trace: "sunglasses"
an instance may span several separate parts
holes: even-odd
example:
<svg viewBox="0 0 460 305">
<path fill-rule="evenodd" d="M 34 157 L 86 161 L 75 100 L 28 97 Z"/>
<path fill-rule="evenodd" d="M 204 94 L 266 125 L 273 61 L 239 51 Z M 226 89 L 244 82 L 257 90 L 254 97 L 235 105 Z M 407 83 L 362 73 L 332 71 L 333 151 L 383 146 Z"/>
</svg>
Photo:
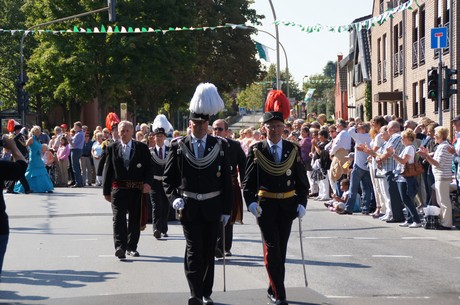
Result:
<svg viewBox="0 0 460 305">
<path fill-rule="evenodd" d="M 224 131 L 224 128 L 220 127 L 216 127 L 212 129 L 215 131 L 220 131 L 220 132 Z"/>
</svg>

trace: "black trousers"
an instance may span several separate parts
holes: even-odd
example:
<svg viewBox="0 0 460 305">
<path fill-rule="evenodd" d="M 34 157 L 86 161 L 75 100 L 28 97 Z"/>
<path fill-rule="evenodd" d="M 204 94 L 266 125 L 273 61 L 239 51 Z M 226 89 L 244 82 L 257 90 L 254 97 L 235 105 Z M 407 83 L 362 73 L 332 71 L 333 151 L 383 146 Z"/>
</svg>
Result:
<svg viewBox="0 0 460 305">
<path fill-rule="evenodd" d="M 397 221 L 405 221 L 405 218 L 403 212 L 403 203 L 402 203 L 399 191 L 397 184 L 394 180 L 395 176 L 394 176 L 393 172 L 390 171 L 385 174 L 389 187 L 390 198 L 390 202 L 393 216 L 393 219 Z"/>
<path fill-rule="evenodd" d="M 164 234 L 168 232 L 168 221 L 170 210 L 170 205 L 163 188 L 162 185 L 155 185 L 150 193 L 150 197 L 152 206 L 152 217 L 153 231 L 157 230 Z"/>
<path fill-rule="evenodd" d="M 137 246 L 140 236 L 141 199 L 142 191 L 135 189 L 114 189 L 111 194 L 112 198 L 113 224 L 113 236 L 115 249 L 120 248 L 133 251 L 137 250 Z M 126 214 L 128 214 L 129 218 L 127 222 Z"/>
<path fill-rule="evenodd" d="M 288 204 L 286 200 L 269 200 L 260 204 L 263 212 L 258 221 L 259 226 L 262 233 L 264 244 L 264 261 L 267 272 L 269 276 L 269 283 L 268 293 L 274 295 L 276 299 L 282 300 L 286 299 L 286 293 L 284 284 L 285 274 L 285 265 L 287 250 L 287 246 L 290 235 L 293 220 L 296 215 L 296 210 L 287 210 L 282 208 L 282 204 Z"/>
<path fill-rule="evenodd" d="M 218 228 L 220 221 L 210 222 L 203 219 L 195 219 L 194 221 L 182 222 L 183 229 L 186 240 L 186 246 L 184 262 L 184 267 L 185 273 L 191 292 L 191 296 L 199 298 L 211 296 L 214 279 L 214 271 L 215 267 L 214 262 L 214 258 Z"/>
<path fill-rule="evenodd" d="M 232 224 L 228 222 L 225 227 L 225 245 L 223 245 L 224 240 L 223 239 L 223 228 L 222 224 L 219 225 L 219 229 L 217 243 L 217 248 L 223 251 L 229 252 L 231 250 L 233 238 L 233 224 Z"/>
</svg>

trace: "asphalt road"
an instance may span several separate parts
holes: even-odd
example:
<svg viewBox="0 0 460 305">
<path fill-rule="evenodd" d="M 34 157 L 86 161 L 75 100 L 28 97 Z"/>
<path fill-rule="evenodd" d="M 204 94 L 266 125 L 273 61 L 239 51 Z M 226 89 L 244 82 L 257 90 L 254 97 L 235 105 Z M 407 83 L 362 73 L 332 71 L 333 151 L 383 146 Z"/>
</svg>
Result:
<svg viewBox="0 0 460 305">
<path fill-rule="evenodd" d="M 119 262 L 113 254 L 111 215 L 110 204 L 104 201 L 100 189 L 94 188 L 72 189 L 57 188 L 54 194 L 5 195 L 10 217 L 11 233 L 0 285 L 0 304 L 186 304 L 189 292 L 183 271 L 184 240 L 179 223 L 170 223 L 169 239 L 158 241 L 153 238 L 151 224 L 142 234 L 139 246 L 141 257 Z M 401 228 L 394 224 L 388 224 L 364 215 L 338 215 L 327 210 L 321 202 L 310 201 L 302 226 L 303 239 L 309 288 L 305 288 L 297 219 L 294 223 L 288 250 L 286 282 L 290 304 L 408 304 L 460 304 L 460 231 L 429 231 L 422 229 Z M 263 264 L 260 233 L 252 215 L 246 212 L 243 225 L 235 225 L 234 234 L 233 256 L 226 260 L 226 292 L 223 292 L 223 261 L 217 262 L 213 297 L 217 304 L 266 304 L 267 277 Z"/>
</svg>

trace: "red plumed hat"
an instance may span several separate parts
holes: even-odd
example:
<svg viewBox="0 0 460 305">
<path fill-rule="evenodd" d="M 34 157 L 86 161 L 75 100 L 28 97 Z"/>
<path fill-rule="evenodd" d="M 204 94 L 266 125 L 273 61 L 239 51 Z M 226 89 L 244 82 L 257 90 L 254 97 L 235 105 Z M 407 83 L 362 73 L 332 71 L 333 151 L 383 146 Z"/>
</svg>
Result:
<svg viewBox="0 0 460 305">
<path fill-rule="evenodd" d="M 116 113 L 110 112 L 106 117 L 106 126 L 110 133 L 112 131 L 112 127 L 116 125 L 120 122 L 120 120 Z"/>
<path fill-rule="evenodd" d="M 265 105 L 265 112 L 280 112 L 283 114 L 283 118 L 286 119 L 289 117 L 290 113 L 290 103 L 288 99 L 282 90 L 271 90 L 268 94 Z"/>
<path fill-rule="evenodd" d="M 7 124 L 7 129 L 9 132 L 13 132 L 15 130 L 15 126 L 20 125 L 18 122 L 13 119 L 10 119 Z"/>
</svg>

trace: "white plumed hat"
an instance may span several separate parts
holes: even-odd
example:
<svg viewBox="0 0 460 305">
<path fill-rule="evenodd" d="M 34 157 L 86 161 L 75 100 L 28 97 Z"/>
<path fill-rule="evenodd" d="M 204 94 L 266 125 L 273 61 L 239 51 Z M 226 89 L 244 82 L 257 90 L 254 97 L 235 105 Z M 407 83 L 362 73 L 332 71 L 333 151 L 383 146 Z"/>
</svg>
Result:
<svg viewBox="0 0 460 305">
<path fill-rule="evenodd" d="M 190 112 L 190 119 L 195 120 L 203 120 L 208 121 L 210 115 L 215 115 L 220 111 L 224 109 L 224 103 L 222 99 L 218 93 L 217 89 L 215 85 L 211 83 L 200 83 L 197 87 L 193 97 L 192 97 L 189 108 Z"/>
<path fill-rule="evenodd" d="M 158 133 L 163 133 L 165 134 L 172 129 L 173 129 L 173 127 L 164 114 L 160 114 L 155 117 L 154 121 L 151 126 L 152 130 L 155 134 Z"/>
</svg>

